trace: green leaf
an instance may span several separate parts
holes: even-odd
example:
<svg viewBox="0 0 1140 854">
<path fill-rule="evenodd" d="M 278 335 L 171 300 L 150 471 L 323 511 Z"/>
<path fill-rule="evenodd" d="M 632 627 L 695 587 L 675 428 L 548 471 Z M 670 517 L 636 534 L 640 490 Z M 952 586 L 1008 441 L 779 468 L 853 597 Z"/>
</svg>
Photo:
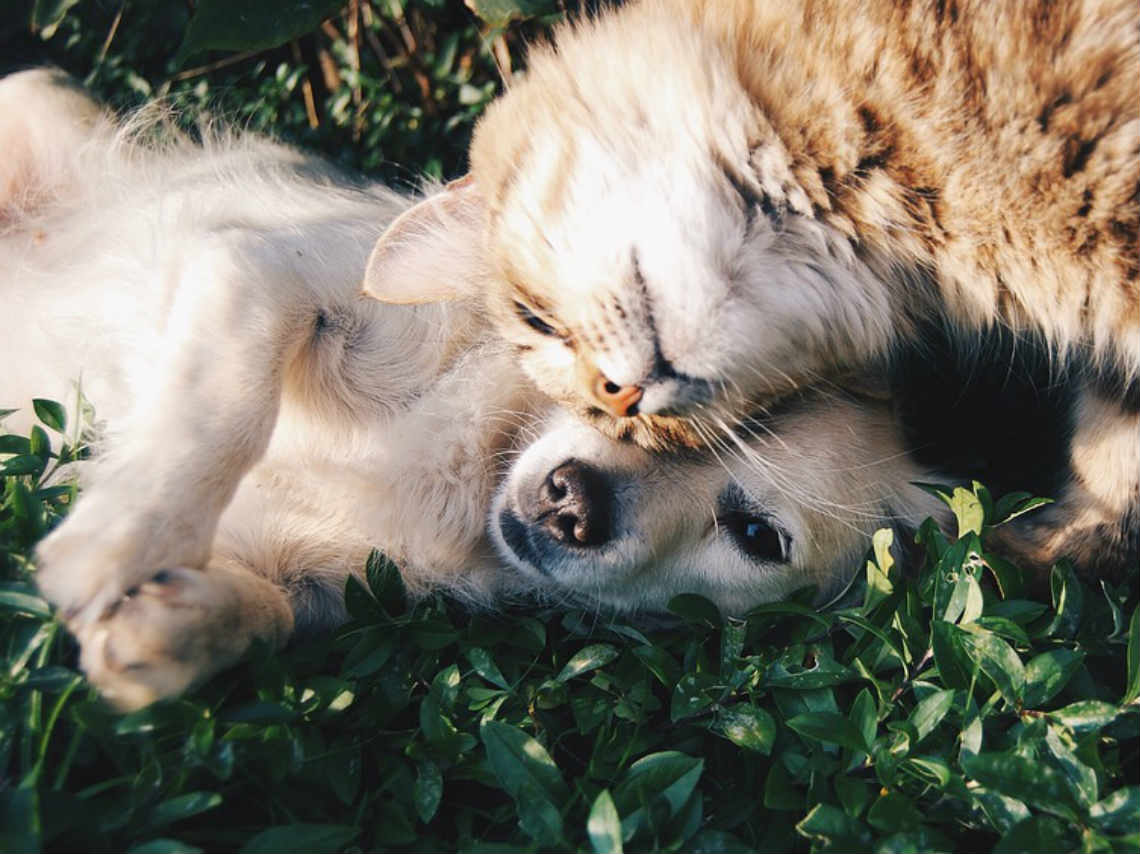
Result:
<svg viewBox="0 0 1140 854">
<path fill-rule="evenodd" d="M 787 725 L 801 735 L 817 741 L 836 744 L 852 750 L 865 752 L 869 751 L 869 745 L 864 741 L 862 733 L 842 714 L 828 712 L 814 712 L 797 715 L 788 720 Z"/>
<path fill-rule="evenodd" d="M 670 706 L 670 720 L 675 722 L 699 714 L 712 705 L 723 692 L 723 687 L 719 678 L 709 673 L 690 673 L 683 676 L 677 683 L 672 694 Z"/>
<path fill-rule="evenodd" d="M 1086 806 L 1090 805 L 1098 799 L 1098 783 L 1095 770 L 1080 760 L 1077 756 L 1078 747 L 1072 735 L 1066 729 L 1053 725 L 1048 727 L 1045 740 L 1046 746 L 1068 778 L 1079 802 Z"/>
<path fill-rule="evenodd" d="M 965 651 L 961 639 L 965 632 L 951 623 L 941 620 L 935 620 L 931 627 L 931 642 L 933 655 L 943 683 L 949 688 L 969 689 L 974 669 L 972 661 Z"/>
<path fill-rule="evenodd" d="M 994 854 L 1021 854 L 1021 852 L 1056 852 L 1076 850 L 1076 835 L 1072 830 L 1051 816 L 1033 816 L 1020 822 L 1010 829 L 994 847 Z"/>
<path fill-rule="evenodd" d="M 509 690 L 510 686 L 498 667 L 490 653 L 481 647 L 470 647 L 465 652 L 465 656 L 471 664 L 477 674 L 492 684 L 505 690 Z"/>
<path fill-rule="evenodd" d="M 1080 733 L 1102 728 L 1115 720 L 1119 716 L 1124 713 L 1124 709 L 1120 708 L 1113 704 L 1097 700 L 1086 700 L 1076 702 L 1050 713 L 1050 717 L 1060 722 L 1075 732 Z"/>
<path fill-rule="evenodd" d="M 987 553 L 984 557 L 985 565 L 993 576 L 998 586 L 1001 596 L 1007 600 L 1022 595 L 1025 587 L 1024 574 L 1020 568 L 999 556 Z"/>
<path fill-rule="evenodd" d="M 703 771 L 705 761 L 677 751 L 664 751 L 646 755 L 631 765 L 613 792 L 613 797 L 620 815 L 622 815 L 623 839 L 629 841 L 649 820 L 649 812 L 655 799 L 662 798 L 667 805 L 670 816 L 676 816 L 692 795 Z"/>
<path fill-rule="evenodd" d="M 1042 506 L 1053 503 L 1053 499 L 1032 496 L 1028 493 L 1022 492 L 1007 494 L 999 499 L 994 508 L 992 525 L 1003 524 Z"/>
<path fill-rule="evenodd" d="M 337 12 L 343 4 L 343 0 L 200 0 L 187 27 L 183 41 L 175 57 L 175 64 L 180 65 L 187 59 L 206 50 L 259 51 L 277 47 L 317 28 L 321 21 Z"/>
<path fill-rule="evenodd" d="M 43 830 L 40 812 L 40 793 L 34 788 L 8 788 L 0 791 L 0 850 L 16 852 L 39 852 Z"/>
<path fill-rule="evenodd" d="M 219 793 L 196 791 L 173 797 L 161 802 L 154 807 L 147 818 L 147 825 L 152 828 L 158 828 L 214 808 L 222 804 L 222 797 Z"/>
<path fill-rule="evenodd" d="M 621 854 L 623 850 L 621 821 L 612 797 L 608 789 L 603 789 L 594 800 L 587 822 L 587 831 L 593 850 L 599 854 Z"/>
<path fill-rule="evenodd" d="M 927 785 L 933 785 L 940 789 L 944 789 L 951 783 L 955 776 L 948 765 L 939 758 L 927 756 L 913 756 L 907 758 L 901 767 Z"/>
<path fill-rule="evenodd" d="M 359 835 L 360 829 L 352 826 L 332 824 L 302 823 L 272 826 L 258 833 L 240 849 L 241 854 L 307 854 L 314 851 L 334 851 L 345 847 Z"/>
<path fill-rule="evenodd" d="M 837 662 L 827 649 L 816 645 L 805 650 L 799 647 L 791 648 L 769 667 L 764 677 L 764 682 L 767 686 L 803 690 L 811 690 L 833 686 L 859 680 L 860 676 L 856 671 Z"/>
<path fill-rule="evenodd" d="M 922 483 L 915 484 L 929 493 L 941 499 L 955 515 L 958 525 L 958 540 L 968 533 L 980 535 L 985 521 L 985 509 L 977 491 L 985 488 L 974 482 L 974 491 L 955 486 L 949 495 L 939 485 Z"/>
<path fill-rule="evenodd" d="M 826 630 L 830 628 L 832 620 L 830 615 L 826 613 L 820 613 L 817 609 L 806 606 L 796 602 L 779 602 L 763 604 L 755 607 L 747 612 L 747 618 L 751 618 L 771 615 L 804 617 L 817 623 L 822 629 Z"/>
<path fill-rule="evenodd" d="M 47 40 L 52 38 L 69 9 L 76 5 L 81 0 L 35 0 L 32 10 L 31 23 L 32 30 L 37 31 L 42 39 Z"/>
<path fill-rule="evenodd" d="M 1031 813 L 1024 803 L 1018 800 L 978 786 L 971 791 L 972 798 L 976 804 L 980 806 L 986 817 L 996 831 L 1003 834 L 1007 832 L 1020 822 L 1029 817 Z"/>
<path fill-rule="evenodd" d="M 63 406 L 52 400 L 37 398 L 33 400 L 33 408 L 38 419 L 50 428 L 63 434 L 66 430 L 67 422 L 66 412 Z"/>
<path fill-rule="evenodd" d="M 966 588 L 964 605 L 960 619 L 961 624 L 972 623 L 982 616 L 984 598 L 979 583 L 973 575 L 965 575 L 964 579 Z"/>
<path fill-rule="evenodd" d="M 513 20 L 520 19 L 524 20 L 538 16 L 551 14 L 559 10 L 557 0 L 465 0 L 465 4 L 481 19 L 494 30 L 502 30 Z"/>
<path fill-rule="evenodd" d="M 776 736 L 776 723 L 772 716 L 766 711 L 749 703 L 742 703 L 723 709 L 718 713 L 716 729 L 733 743 L 765 755 L 769 755 Z"/>
<path fill-rule="evenodd" d="M 590 645 L 582 649 L 571 658 L 562 669 L 555 679 L 556 682 L 564 683 L 577 676 L 601 667 L 617 658 L 619 654 L 618 650 L 612 645 L 603 643 Z"/>
<path fill-rule="evenodd" d="M 867 822 L 874 828 L 883 833 L 892 833 L 897 831 L 918 829 L 922 824 L 922 816 L 909 798 L 899 792 L 888 792 L 881 795 L 871 806 L 867 814 Z"/>
<path fill-rule="evenodd" d="M 964 651 L 996 685 L 1008 703 L 1015 705 L 1019 702 L 1025 679 L 1024 667 L 1017 653 L 1002 639 L 990 632 L 980 629 L 969 631 L 962 631 L 959 640 Z"/>
<path fill-rule="evenodd" d="M 413 792 L 413 801 L 420 820 L 426 824 L 431 821 L 437 812 L 442 799 L 443 789 L 443 776 L 437 764 L 431 760 L 418 763 L 416 780 Z"/>
<path fill-rule="evenodd" d="M 1024 704 L 1028 707 L 1036 707 L 1046 703 L 1062 690 L 1076 672 L 1086 657 L 1083 652 L 1064 649 L 1056 649 L 1038 655 L 1029 661 L 1025 668 L 1025 687 Z"/>
<path fill-rule="evenodd" d="M 952 688 L 933 692 L 918 703 L 908 719 L 917 732 L 918 741 L 922 740 L 938 726 L 953 705 L 955 692 Z"/>
<path fill-rule="evenodd" d="M 1119 789 L 1090 807 L 1088 812 L 1089 820 L 1105 833 L 1123 833 L 1136 830 L 1140 809 L 1140 786 L 1132 785 Z"/>
<path fill-rule="evenodd" d="M 860 734 L 864 744 L 869 745 L 873 743 L 878 725 L 876 703 L 869 689 L 863 688 L 854 700 L 849 716 L 851 723 Z"/>
<path fill-rule="evenodd" d="M 515 801 L 520 827 L 544 848 L 556 846 L 562 836 L 563 822 L 559 808 L 545 796 L 543 792 L 529 783 L 525 783 Z"/>
<path fill-rule="evenodd" d="M 782 761 L 778 759 L 771 763 L 765 783 L 763 802 L 764 806 L 770 810 L 791 811 L 801 812 L 804 806 L 804 797 L 802 792 L 796 788 Z"/>
<path fill-rule="evenodd" d="M 998 617 L 1007 619 L 1019 625 L 1024 626 L 1034 621 L 1048 610 L 1048 606 L 1041 603 L 1022 599 L 1008 599 L 1004 601 L 990 603 L 986 610 L 986 617 Z"/>
<path fill-rule="evenodd" d="M 690 623 L 715 628 L 720 626 L 722 622 L 722 617 L 716 605 L 705 597 L 695 594 L 680 594 L 670 599 L 667 606 L 668 610 Z"/>
<path fill-rule="evenodd" d="M 22 455 L 32 453 L 30 440 L 22 436 L 11 434 L 0 435 L 0 454 L 7 454 Z"/>
<path fill-rule="evenodd" d="M 874 848 L 874 854 L 951 854 L 955 849 L 955 845 L 945 836 L 932 829 L 924 827 L 918 829 L 894 833 L 878 841 Z"/>
<path fill-rule="evenodd" d="M 1140 697 L 1140 606 L 1134 609 L 1129 625 L 1126 661 L 1126 690 L 1121 702 L 1127 705 Z"/>
<path fill-rule="evenodd" d="M 1050 813 L 1075 821 L 1080 812 L 1070 786 L 1064 775 L 1042 762 L 1011 754 L 991 754 L 962 757 L 961 762 L 964 771 L 988 789 L 994 790 Z"/>
<path fill-rule="evenodd" d="M 407 598 L 406 589 L 399 568 L 381 552 L 374 550 L 370 552 L 365 568 L 365 576 L 370 592 L 387 614 L 393 616 L 403 613 L 406 609 Z"/>
<path fill-rule="evenodd" d="M 45 465 L 45 459 L 31 454 L 25 454 L 9 457 L 0 464 L 0 475 L 13 476 L 24 476 L 28 475 L 37 476 L 43 472 Z"/>
<path fill-rule="evenodd" d="M 804 837 L 818 841 L 827 846 L 824 850 L 840 850 L 865 851 L 869 849 L 871 838 L 871 833 L 865 824 L 849 816 L 842 810 L 830 804 L 817 804 L 796 826 L 797 832 Z"/>
<path fill-rule="evenodd" d="M 480 725 L 480 734 L 493 770 L 503 789 L 517 799 L 524 793 L 524 789 L 537 791 L 557 803 L 567 794 L 566 785 L 559 770 L 547 751 L 537 740 L 517 728 L 495 720 L 489 720 Z"/>
<path fill-rule="evenodd" d="M 874 798 L 874 791 L 869 783 L 850 776 L 841 774 L 836 776 L 832 782 L 838 798 L 846 813 L 854 818 L 858 818 Z"/>
<path fill-rule="evenodd" d="M 52 613 L 49 604 L 44 600 L 31 592 L 23 585 L 16 586 L 0 585 L 0 609 L 22 613 L 42 619 L 50 619 Z"/>
<path fill-rule="evenodd" d="M 370 628 L 364 632 L 345 658 L 341 673 L 343 677 L 357 678 L 371 675 L 381 670 L 397 649 L 395 639 L 385 630 L 378 628 Z"/>
<path fill-rule="evenodd" d="M 893 530 L 889 528 L 880 528 L 873 534 L 872 541 L 874 560 L 868 560 L 866 567 L 866 587 L 862 612 L 866 615 L 877 605 L 889 597 L 894 588 L 890 578 L 890 572 L 894 564 L 890 549 L 893 542 Z"/>
<path fill-rule="evenodd" d="M 953 623 L 958 621 L 964 611 L 968 594 L 968 580 L 970 573 L 968 566 L 969 557 L 976 543 L 976 535 L 971 535 L 955 542 L 946 550 L 935 569 L 934 610 L 934 617 Z"/>
<path fill-rule="evenodd" d="M 1066 639 L 1075 638 L 1081 619 L 1083 604 L 1083 591 L 1080 583 L 1069 564 L 1062 562 L 1053 567 L 1050 577 L 1050 583 L 1055 616 L 1043 633 L 1047 636 Z"/>
</svg>

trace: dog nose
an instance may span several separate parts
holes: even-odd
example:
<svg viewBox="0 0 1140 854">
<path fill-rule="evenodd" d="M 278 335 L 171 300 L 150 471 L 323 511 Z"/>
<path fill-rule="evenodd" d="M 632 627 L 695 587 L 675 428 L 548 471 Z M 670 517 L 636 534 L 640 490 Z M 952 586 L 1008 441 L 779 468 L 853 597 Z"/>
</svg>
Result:
<svg viewBox="0 0 1140 854">
<path fill-rule="evenodd" d="M 595 381 L 594 393 L 596 398 L 610 414 L 619 417 L 631 417 L 638 414 L 638 404 L 643 396 L 643 388 L 637 385 L 620 386 L 599 374 Z"/>
<path fill-rule="evenodd" d="M 582 547 L 595 547 L 604 544 L 610 537 L 610 489 L 605 477 L 596 469 L 576 460 L 568 460 L 552 470 L 541 485 L 538 496 L 538 520 L 547 535 L 561 544 Z"/>
</svg>

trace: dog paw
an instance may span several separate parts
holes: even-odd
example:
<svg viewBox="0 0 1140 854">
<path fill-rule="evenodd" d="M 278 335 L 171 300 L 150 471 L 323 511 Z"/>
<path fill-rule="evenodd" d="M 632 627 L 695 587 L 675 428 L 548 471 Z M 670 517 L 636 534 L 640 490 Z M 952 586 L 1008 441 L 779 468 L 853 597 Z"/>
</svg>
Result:
<svg viewBox="0 0 1140 854">
<path fill-rule="evenodd" d="M 89 495 L 60 527 L 41 542 L 36 551 L 37 586 L 73 631 L 78 632 L 97 622 L 120 602 L 128 591 L 139 587 L 152 575 L 156 566 L 201 566 L 208 555 L 209 540 L 162 514 L 125 510 L 113 497 Z"/>
<path fill-rule="evenodd" d="M 238 660 L 257 636 L 280 642 L 291 628 L 292 618 L 281 592 L 260 578 L 236 579 L 221 573 L 174 567 L 157 572 L 145 582 L 129 590 L 98 619 L 76 632 L 81 645 L 80 665 L 90 681 L 113 706 L 127 712 L 163 698 L 181 694 Z M 265 601 L 266 592 L 280 601 Z"/>
</svg>

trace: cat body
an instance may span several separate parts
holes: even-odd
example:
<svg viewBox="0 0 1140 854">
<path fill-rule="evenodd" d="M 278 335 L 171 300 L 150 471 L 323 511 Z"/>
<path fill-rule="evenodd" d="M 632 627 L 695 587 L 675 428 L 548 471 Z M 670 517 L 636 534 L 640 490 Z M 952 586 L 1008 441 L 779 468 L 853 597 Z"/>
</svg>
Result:
<svg viewBox="0 0 1140 854">
<path fill-rule="evenodd" d="M 485 207 L 485 238 L 494 262 L 490 296 L 507 337 L 534 348 L 532 376 L 559 397 L 614 415 L 611 405 L 580 379 L 598 373 L 618 387 L 641 387 L 640 415 L 693 414 L 699 405 L 735 400 L 737 410 L 884 356 L 922 318 L 942 309 L 966 328 L 1002 325 L 1042 335 L 1058 356 L 1086 359 L 1133 390 L 1140 373 L 1140 297 L 1137 227 L 1140 211 L 1140 17 L 1128 2 L 937 2 L 885 3 L 646 0 L 558 31 L 552 46 L 531 52 L 528 75 L 488 110 L 472 144 L 472 174 Z M 575 383 L 553 387 L 554 347 L 572 343 Z M 544 343 L 518 321 L 518 302 L 564 336 Z M 613 427 L 635 432 L 635 417 Z"/>
<path fill-rule="evenodd" d="M 1097 532 L 1140 517 L 1140 289 L 1137 226 L 1140 215 L 1140 19 L 1133 3 L 1110 0 L 844 3 L 837 0 L 642 0 L 560 28 L 549 45 L 532 50 L 526 74 L 483 116 L 473 143 L 471 180 L 433 202 L 467 212 L 467 227 L 489 256 L 483 297 L 498 329 L 537 386 L 602 429 L 650 448 L 715 445 L 780 397 L 820 382 L 844 383 L 923 349 L 922 330 L 937 321 L 980 341 L 1004 329 L 1049 353 L 1058 374 L 1079 378 L 1094 415 L 1075 424 L 1073 478 L 1061 502 L 1096 520 L 1041 531 L 1043 561 L 1067 554 L 1064 542 L 1096 542 Z M 369 287 L 381 299 L 403 299 L 398 284 L 380 276 Z M 1131 521 L 1109 544 L 1134 553 L 1137 523 Z M 381 258 L 403 229 L 395 227 L 375 251 Z"/>
</svg>

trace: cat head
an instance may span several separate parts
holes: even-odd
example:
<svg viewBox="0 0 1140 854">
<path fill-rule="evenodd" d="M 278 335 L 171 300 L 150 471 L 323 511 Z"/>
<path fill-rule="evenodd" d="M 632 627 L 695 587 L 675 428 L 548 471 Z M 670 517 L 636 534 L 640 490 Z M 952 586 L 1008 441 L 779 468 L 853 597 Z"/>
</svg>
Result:
<svg viewBox="0 0 1140 854">
<path fill-rule="evenodd" d="M 866 272 L 846 236 L 815 219 L 811 199 L 797 181 L 785 147 L 741 83 L 733 58 L 701 28 L 668 21 L 660 4 L 645 3 L 562 30 L 554 47 L 533 51 L 527 76 L 492 105 L 478 126 L 471 151 L 472 175 L 412 211 L 383 238 L 377 251 L 384 256 L 422 230 L 416 220 L 449 211 L 483 256 L 482 298 L 499 334 L 517 349 L 520 365 L 548 395 L 612 434 L 651 448 L 705 445 L 762 406 L 805 385 L 843 373 L 851 352 L 870 356 L 882 330 L 866 328 L 865 317 L 886 318 L 885 306 L 871 306 L 858 277 Z M 366 289 L 385 300 L 408 299 L 408 278 L 388 274 L 366 283 Z"/>
<path fill-rule="evenodd" d="M 514 461 L 495 498 L 489 520 L 489 534 L 504 562 L 552 596 L 585 606 L 634 611 L 663 612 L 673 595 L 696 592 L 715 602 L 726 614 L 741 614 L 761 603 L 777 600 L 802 587 L 815 586 L 824 599 L 837 593 L 859 569 L 873 532 L 880 527 L 912 528 L 928 515 L 947 515 L 943 504 L 909 482 L 925 476 L 907 455 L 886 405 L 839 396 L 798 395 L 731 452 L 650 453 L 630 443 L 613 441 L 565 412 L 554 412 Z M 901 549 L 914 539 L 899 532 L 894 541 Z"/>
</svg>

